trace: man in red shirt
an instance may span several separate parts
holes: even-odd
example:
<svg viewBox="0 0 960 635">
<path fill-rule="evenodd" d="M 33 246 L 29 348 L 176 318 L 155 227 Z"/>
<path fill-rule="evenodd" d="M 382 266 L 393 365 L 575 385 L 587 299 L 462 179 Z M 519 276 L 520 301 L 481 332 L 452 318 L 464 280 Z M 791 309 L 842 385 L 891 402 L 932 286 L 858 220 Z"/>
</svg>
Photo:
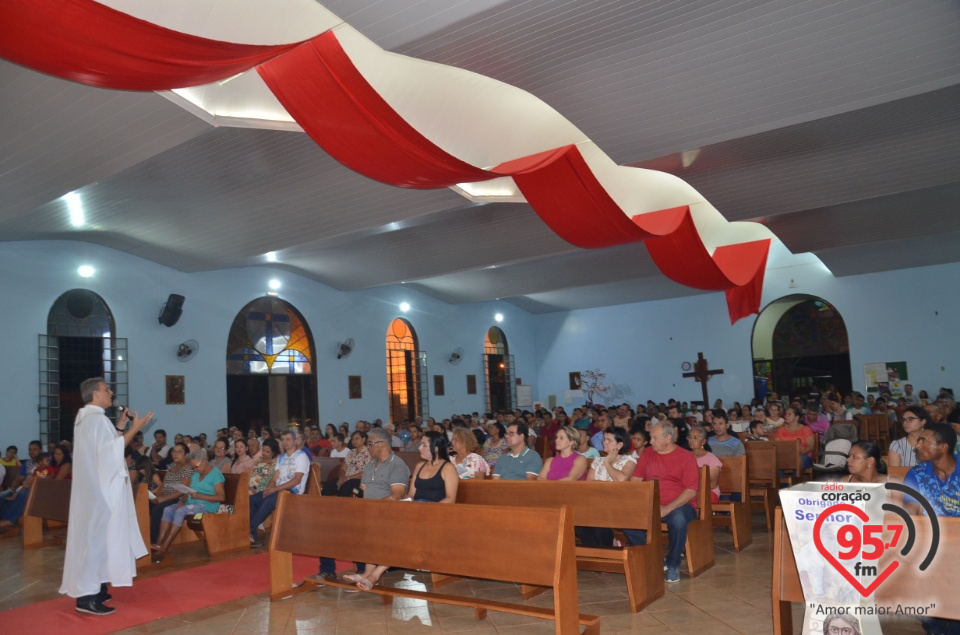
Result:
<svg viewBox="0 0 960 635">
<path fill-rule="evenodd" d="M 680 580 L 679 568 L 682 552 L 687 538 L 688 524 L 697 518 L 696 497 L 699 486 L 699 469 L 694 455 L 676 444 L 677 429 L 669 420 L 653 425 L 650 433 L 651 439 L 650 446 L 641 453 L 632 480 L 655 480 L 659 483 L 661 517 L 668 530 L 668 554 L 665 562 L 666 582 L 676 582 Z"/>
</svg>

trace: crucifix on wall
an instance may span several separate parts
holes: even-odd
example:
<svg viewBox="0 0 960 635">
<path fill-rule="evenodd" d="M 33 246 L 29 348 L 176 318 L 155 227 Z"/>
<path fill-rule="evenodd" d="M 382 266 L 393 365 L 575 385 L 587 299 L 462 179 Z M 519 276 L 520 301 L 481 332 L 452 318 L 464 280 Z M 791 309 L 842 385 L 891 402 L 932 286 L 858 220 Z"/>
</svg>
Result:
<svg viewBox="0 0 960 635">
<path fill-rule="evenodd" d="M 708 392 L 708 382 L 713 375 L 718 375 L 724 373 L 723 369 L 709 369 L 708 361 L 703 356 L 703 352 L 698 352 L 698 358 L 693 367 L 694 371 L 682 373 L 684 378 L 695 378 L 695 381 L 701 383 L 704 406 L 705 409 L 710 407 Z"/>
</svg>

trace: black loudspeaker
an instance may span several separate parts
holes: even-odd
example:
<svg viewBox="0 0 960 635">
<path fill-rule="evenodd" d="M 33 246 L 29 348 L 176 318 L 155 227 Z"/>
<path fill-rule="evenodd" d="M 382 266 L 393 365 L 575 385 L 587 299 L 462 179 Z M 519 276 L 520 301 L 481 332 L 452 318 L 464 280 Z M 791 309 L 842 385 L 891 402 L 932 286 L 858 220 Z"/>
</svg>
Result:
<svg viewBox="0 0 960 635">
<path fill-rule="evenodd" d="M 164 304 L 158 318 L 159 323 L 170 328 L 177 323 L 182 314 L 182 306 L 185 300 L 184 296 L 176 294 L 170 294 L 167 301 Z"/>
</svg>

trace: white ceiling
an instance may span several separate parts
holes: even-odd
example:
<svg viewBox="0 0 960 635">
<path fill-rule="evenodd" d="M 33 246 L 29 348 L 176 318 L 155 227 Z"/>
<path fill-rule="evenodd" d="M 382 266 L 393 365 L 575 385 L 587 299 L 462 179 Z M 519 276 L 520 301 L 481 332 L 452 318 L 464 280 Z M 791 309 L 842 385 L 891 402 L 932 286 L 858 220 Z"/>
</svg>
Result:
<svg viewBox="0 0 960 635">
<path fill-rule="evenodd" d="M 323 5 L 387 50 L 472 70 L 528 90 L 560 111 L 618 163 L 675 173 L 695 187 L 729 220 L 752 220 L 766 224 L 793 253 L 813 252 L 838 276 L 958 261 L 960 250 L 960 4 L 953 0 L 832 0 L 480 1 L 425 0 L 418 2 L 336 0 Z M 585 251 L 560 240 L 526 204 L 474 204 L 449 190 L 418 191 L 390 187 L 359 176 L 334 161 L 301 132 L 214 126 L 160 95 L 95 89 L 0 62 L 0 240 L 79 239 L 127 251 L 186 272 L 264 264 L 267 251 L 277 252 L 280 266 L 344 291 L 404 283 L 445 301 L 458 303 L 500 298 L 535 313 L 703 293 L 666 280 L 640 244 Z M 80 192 L 89 226 L 72 228 L 63 194 Z"/>
</svg>

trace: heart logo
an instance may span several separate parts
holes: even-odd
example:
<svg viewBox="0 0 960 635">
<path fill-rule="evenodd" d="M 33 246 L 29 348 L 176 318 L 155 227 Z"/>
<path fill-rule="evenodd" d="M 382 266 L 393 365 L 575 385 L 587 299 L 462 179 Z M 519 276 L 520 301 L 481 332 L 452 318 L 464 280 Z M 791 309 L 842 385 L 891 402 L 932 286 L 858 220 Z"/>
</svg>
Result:
<svg viewBox="0 0 960 635">
<path fill-rule="evenodd" d="M 879 574 L 869 586 L 865 587 L 843 566 L 835 556 L 826 549 L 821 540 L 821 529 L 827 518 L 838 512 L 848 512 L 854 514 L 865 523 L 869 521 L 869 517 L 863 510 L 848 504 L 838 504 L 825 509 L 818 517 L 814 525 L 813 538 L 817 549 L 824 558 L 864 597 L 871 595 L 887 577 L 897 569 L 900 563 L 894 560 Z"/>
</svg>

